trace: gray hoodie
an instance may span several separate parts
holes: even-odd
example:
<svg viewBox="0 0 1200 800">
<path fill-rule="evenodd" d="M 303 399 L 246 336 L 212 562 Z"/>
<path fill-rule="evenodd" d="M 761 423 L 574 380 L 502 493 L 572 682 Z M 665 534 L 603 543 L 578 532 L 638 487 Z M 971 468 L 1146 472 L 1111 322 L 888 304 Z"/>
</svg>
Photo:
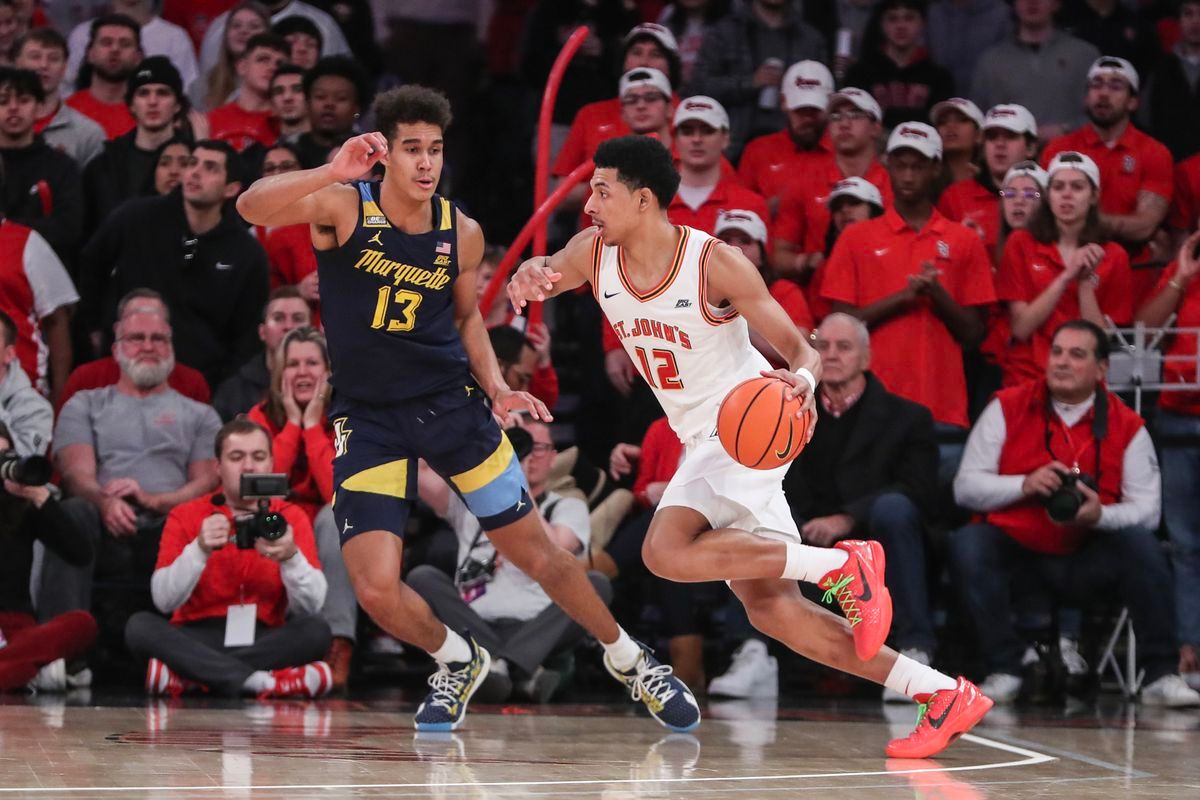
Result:
<svg viewBox="0 0 1200 800">
<path fill-rule="evenodd" d="M 0 422 L 8 428 L 13 447 L 20 456 L 46 455 L 50 443 L 53 424 L 53 411 L 50 402 L 34 389 L 28 377 L 15 359 L 9 364 L 0 381 Z"/>
</svg>

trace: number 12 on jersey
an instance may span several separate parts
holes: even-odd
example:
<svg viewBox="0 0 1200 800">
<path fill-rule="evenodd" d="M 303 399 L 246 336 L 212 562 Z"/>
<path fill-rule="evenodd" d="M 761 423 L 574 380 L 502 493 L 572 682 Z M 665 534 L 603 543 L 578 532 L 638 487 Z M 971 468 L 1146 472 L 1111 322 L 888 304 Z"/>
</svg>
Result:
<svg viewBox="0 0 1200 800">
<path fill-rule="evenodd" d="M 392 286 L 381 286 L 378 291 L 378 297 L 371 325 L 371 329 L 380 329 L 386 327 L 386 332 L 400 332 L 411 331 L 415 325 L 415 313 L 423 298 L 420 293 L 408 290 L 397 290 L 392 298 Z M 400 319 L 395 318 L 388 320 L 388 310 L 389 298 L 400 306 Z"/>
<path fill-rule="evenodd" d="M 679 378 L 679 371 L 673 351 L 663 348 L 654 348 L 648 353 L 643 347 L 637 346 L 635 349 L 643 375 L 652 388 L 656 388 L 664 390 L 679 390 L 684 388 L 683 382 Z"/>
</svg>

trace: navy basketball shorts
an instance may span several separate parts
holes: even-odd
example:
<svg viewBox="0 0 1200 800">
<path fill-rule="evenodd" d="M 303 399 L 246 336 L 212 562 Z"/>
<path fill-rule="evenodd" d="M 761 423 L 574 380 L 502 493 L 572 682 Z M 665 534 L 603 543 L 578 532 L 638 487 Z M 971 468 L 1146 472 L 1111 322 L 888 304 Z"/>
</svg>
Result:
<svg viewBox="0 0 1200 800">
<path fill-rule="evenodd" d="M 330 412 L 335 442 L 333 512 L 343 543 L 362 532 L 384 530 L 403 538 L 413 503 L 417 500 L 417 460 L 422 459 L 450 485 L 487 532 L 509 525 L 533 510 L 527 482 L 508 437 L 500 430 L 478 387 L 467 387 L 386 405 L 370 405 L 335 397 Z"/>
</svg>

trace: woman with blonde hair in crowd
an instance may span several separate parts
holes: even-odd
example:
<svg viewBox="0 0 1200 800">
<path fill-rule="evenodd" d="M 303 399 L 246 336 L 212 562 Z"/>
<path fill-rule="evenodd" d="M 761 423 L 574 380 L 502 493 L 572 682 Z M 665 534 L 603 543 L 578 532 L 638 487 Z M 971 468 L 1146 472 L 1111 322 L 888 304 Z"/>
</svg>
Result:
<svg viewBox="0 0 1200 800">
<path fill-rule="evenodd" d="M 256 0 L 244 0 L 230 10 L 227 24 L 225 28 L 220 58 L 212 68 L 198 78 L 188 89 L 188 95 L 194 107 L 200 110 L 210 110 L 227 103 L 237 87 L 236 62 L 250 38 L 257 34 L 269 32 L 271 27 L 271 16 L 266 6 Z"/>
</svg>

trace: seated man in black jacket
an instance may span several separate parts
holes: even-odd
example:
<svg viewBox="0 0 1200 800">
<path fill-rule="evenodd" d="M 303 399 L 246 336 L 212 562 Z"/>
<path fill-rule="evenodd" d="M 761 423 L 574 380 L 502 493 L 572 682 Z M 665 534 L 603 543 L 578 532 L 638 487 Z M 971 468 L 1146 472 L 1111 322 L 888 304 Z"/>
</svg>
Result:
<svg viewBox="0 0 1200 800">
<path fill-rule="evenodd" d="M 816 405 L 819 420 L 812 440 L 790 468 L 783 484 L 805 543 L 825 547 L 845 538 L 870 538 L 882 542 L 887 557 L 886 579 L 893 598 L 895 615 L 892 630 L 893 645 L 911 659 L 930 664 L 935 643 L 926 590 L 923 512 L 930 508 L 936 495 L 938 452 L 932 437 L 932 416 L 925 407 L 892 394 L 868 370 L 870 361 L 869 332 L 861 321 L 844 313 L 828 315 L 818 330 L 816 346 L 822 356 L 824 370 Z M 892 692 L 885 692 L 884 700 L 892 700 Z M 908 700 L 897 693 L 896 700 Z"/>
<path fill-rule="evenodd" d="M 113 329 L 119 298 L 135 288 L 150 288 L 160 293 L 169 308 L 177 360 L 201 371 L 211 387 L 216 385 L 259 350 L 258 323 L 268 295 L 268 271 L 266 253 L 233 212 L 226 213 L 226 204 L 241 190 L 243 174 L 240 156 L 225 142 L 209 140 L 196 143 L 181 189 L 164 196 L 130 199 L 107 218 L 83 251 L 80 268 L 81 324 L 92 338 L 98 356 L 106 349 L 100 341 Z"/>
<path fill-rule="evenodd" d="M 28 687 L 41 691 L 60 691 L 66 688 L 90 684 L 90 673 L 84 670 L 74 674 L 67 674 L 66 662 L 79 656 L 91 646 L 97 635 L 96 622 L 88 612 L 79 610 L 64 613 L 40 625 L 35 620 L 29 591 L 34 542 L 39 541 L 70 564 L 84 564 L 92 559 L 92 546 L 65 513 L 40 475 L 19 474 L 27 483 L 5 479 L 0 494 L 0 692 Z M 13 437 L 5 425 L 0 424 L 0 461 L 12 462 Z M 34 467 L 27 456 L 13 463 L 19 473 Z M 42 459 L 47 479 L 50 465 Z"/>
</svg>

